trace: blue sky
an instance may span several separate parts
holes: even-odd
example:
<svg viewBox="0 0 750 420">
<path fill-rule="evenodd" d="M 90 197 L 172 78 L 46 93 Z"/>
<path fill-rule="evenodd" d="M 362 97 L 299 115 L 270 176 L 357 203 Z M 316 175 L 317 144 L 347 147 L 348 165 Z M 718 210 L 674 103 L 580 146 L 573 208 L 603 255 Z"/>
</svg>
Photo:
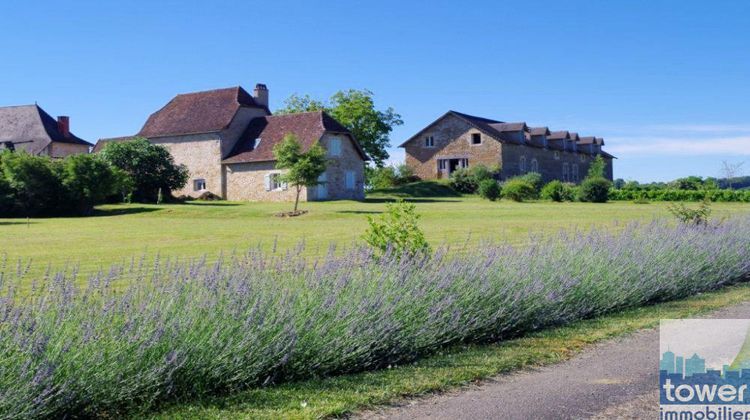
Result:
<svg viewBox="0 0 750 420">
<path fill-rule="evenodd" d="M 519 121 L 605 137 L 606 149 L 619 157 L 615 164 L 615 177 L 645 181 L 670 179 L 691 174 L 718 177 L 723 160 L 735 163 L 750 159 L 750 1 L 697 2 L 683 1 L 450 2 L 360 1 L 295 2 L 204 1 L 114 2 L 88 1 L 52 2 L 37 1 L 4 5 L 0 18 L 3 59 L 0 63 L 0 106 L 37 102 L 52 115 L 70 114 L 72 131 L 88 140 L 136 133 L 148 116 L 178 93 L 238 85 L 251 89 L 257 81 L 269 85 L 272 110 L 294 92 L 325 98 L 339 89 L 366 88 L 374 92 L 379 106 L 393 106 L 406 122 L 394 131 L 391 142 L 395 146 L 449 109 L 507 121 Z M 394 163 L 404 158 L 401 149 L 391 150 Z M 750 161 L 744 171 L 750 176 Z"/>
</svg>

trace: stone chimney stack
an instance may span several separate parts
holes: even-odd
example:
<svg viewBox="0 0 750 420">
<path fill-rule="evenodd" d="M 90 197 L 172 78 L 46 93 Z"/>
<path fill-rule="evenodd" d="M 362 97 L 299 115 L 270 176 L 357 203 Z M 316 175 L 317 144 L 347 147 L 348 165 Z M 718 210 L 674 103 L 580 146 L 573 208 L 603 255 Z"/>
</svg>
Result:
<svg viewBox="0 0 750 420">
<path fill-rule="evenodd" d="M 67 116 L 58 116 L 57 120 L 58 128 L 59 132 L 66 138 L 70 137 L 70 128 L 69 117 Z"/>
<path fill-rule="evenodd" d="M 253 93 L 254 100 L 260 105 L 267 107 L 269 106 L 269 95 L 268 90 L 265 84 L 258 83 L 255 87 Z"/>
</svg>

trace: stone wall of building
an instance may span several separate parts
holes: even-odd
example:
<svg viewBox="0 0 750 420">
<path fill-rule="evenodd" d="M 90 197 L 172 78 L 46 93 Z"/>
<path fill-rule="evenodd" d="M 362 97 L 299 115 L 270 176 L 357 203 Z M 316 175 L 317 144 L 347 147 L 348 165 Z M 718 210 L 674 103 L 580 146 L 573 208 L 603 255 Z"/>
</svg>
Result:
<svg viewBox="0 0 750 420">
<path fill-rule="evenodd" d="M 185 135 L 170 137 L 149 138 L 152 143 L 165 146 L 169 151 L 177 164 L 184 164 L 189 170 L 188 182 L 184 188 L 172 192 L 176 197 L 181 195 L 196 197 L 207 191 L 222 197 L 226 197 L 226 186 L 224 180 L 221 162 L 221 143 L 220 136 L 216 133 Z M 201 179 L 205 180 L 205 189 L 196 190 L 195 181 Z"/>
<path fill-rule="evenodd" d="M 505 179 L 534 171 L 540 173 L 545 183 L 556 179 L 561 181 L 578 183 L 585 178 L 593 159 L 593 155 L 533 147 L 525 145 L 504 144 L 502 158 L 502 178 Z M 522 161 L 525 161 L 525 168 L 522 168 Z M 565 169 L 567 164 L 567 172 Z"/>
<path fill-rule="evenodd" d="M 63 158 L 70 155 L 79 154 L 85 154 L 89 153 L 90 146 L 86 145 L 68 143 L 52 142 L 47 148 L 47 153 L 50 157 L 57 158 Z"/>
<path fill-rule="evenodd" d="M 338 200 L 343 199 L 364 200 L 364 167 L 365 163 L 357 151 L 352 140 L 348 135 L 332 134 L 326 133 L 320 141 L 320 143 L 329 153 L 324 186 L 311 188 L 308 196 L 310 200 Z M 338 157 L 330 155 L 330 149 L 329 145 L 333 137 L 341 139 L 341 153 Z M 348 188 L 346 184 L 346 175 L 347 171 L 353 173 L 354 181 L 352 188 Z"/>
<path fill-rule="evenodd" d="M 485 135 L 466 122 L 452 115 L 448 115 L 431 126 L 418 137 L 413 139 L 404 146 L 406 153 L 406 164 L 412 168 L 417 176 L 423 179 L 447 178 L 447 173 L 441 173 L 438 169 L 438 159 L 468 159 L 469 167 L 479 164 L 483 164 L 489 167 L 500 164 L 501 151 L 503 146 L 500 142 Z M 481 144 L 475 145 L 471 144 L 472 133 L 481 133 Z M 434 147 L 425 146 L 425 140 L 429 135 L 433 137 Z"/>
<path fill-rule="evenodd" d="M 237 112 L 228 127 L 220 133 L 221 141 L 221 153 L 222 159 L 227 157 L 234 147 L 251 120 L 257 117 L 262 117 L 268 114 L 262 108 L 241 107 Z"/>
<path fill-rule="evenodd" d="M 265 187 L 265 176 L 272 174 L 283 174 L 285 171 L 275 169 L 275 162 L 271 161 L 257 162 L 230 164 L 224 165 L 226 176 L 226 199 L 232 201 L 255 201 L 278 202 L 291 202 L 295 200 L 296 190 L 293 186 L 267 191 Z M 300 194 L 300 201 L 307 201 L 307 189 L 303 188 Z"/>
</svg>

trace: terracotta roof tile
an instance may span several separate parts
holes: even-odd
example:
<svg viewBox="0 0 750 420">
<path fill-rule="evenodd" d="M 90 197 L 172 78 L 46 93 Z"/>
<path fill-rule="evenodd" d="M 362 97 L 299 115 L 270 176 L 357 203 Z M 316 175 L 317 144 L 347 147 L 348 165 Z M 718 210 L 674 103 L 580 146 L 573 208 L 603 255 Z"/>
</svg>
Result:
<svg viewBox="0 0 750 420">
<path fill-rule="evenodd" d="M 166 105 L 158 111 L 150 115 L 146 123 L 138 134 L 145 137 L 157 137 L 222 131 L 229 125 L 237 112 L 242 107 L 268 108 L 257 104 L 251 95 L 240 86 L 228 88 L 177 95 Z"/>
</svg>

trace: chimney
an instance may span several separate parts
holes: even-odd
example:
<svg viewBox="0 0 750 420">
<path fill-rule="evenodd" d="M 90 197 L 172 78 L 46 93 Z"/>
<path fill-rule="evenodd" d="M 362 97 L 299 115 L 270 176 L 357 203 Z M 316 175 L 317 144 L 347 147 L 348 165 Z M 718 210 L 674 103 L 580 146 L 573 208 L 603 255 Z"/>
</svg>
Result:
<svg viewBox="0 0 750 420">
<path fill-rule="evenodd" d="M 254 89 L 253 95 L 255 102 L 262 106 L 269 107 L 269 101 L 268 90 L 265 84 L 257 83 Z"/>
<path fill-rule="evenodd" d="M 58 128 L 59 132 L 66 138 L 70 137 L 70 132 L 69 117 L 67 116 L 58 116 L 57 120 Z"/>
</svg>

